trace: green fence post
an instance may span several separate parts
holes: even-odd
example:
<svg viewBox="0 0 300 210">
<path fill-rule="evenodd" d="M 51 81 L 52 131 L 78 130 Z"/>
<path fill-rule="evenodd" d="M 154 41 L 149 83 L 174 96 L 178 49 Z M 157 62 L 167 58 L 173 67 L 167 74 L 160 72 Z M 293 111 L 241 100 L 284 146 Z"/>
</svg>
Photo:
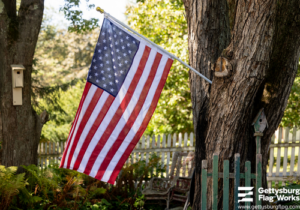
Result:
<svg viewBox="0 0 300 210">
<path fill-rule="evenodd" d="M 213 157 L 213 171 L 212 178 L 213 183 L 212 184 L 213 186 L 212 197 L 213 195 L 212 200 L 212 209 L 214 210 L 218 210 L 218 154 L 214 154 Z"/>
<path fill-rule="evenodd" d="M 236 153 L 238 154 L 235 154 L 234 169 L 234 210 L 238 210 L 238 189 L 240 182 L 240 154 Z"/>
<path fill-rule="evenodd" d="M 225 160 L 223 163 L 223 210 L 228 210 L 229 208 L 229 160 Z"/>
<path fill-rule="evenodd" d="M 201 210 L 207 210 L 207 160 L 202 160 L 202 164 L 201 181 Z"/>
<path fill-rule="evenodd" d="M 261 201 L 259 199 L 259 194 L 258 190 L 261 186 L 262 188 L 262 156 L 261 154 L 257 154 L 256 157 L 256 201 L 257 209 L 261 209 Z"/>
<path fill-rule="evenodd" d="M 250 161 L 246 161 L 245 166 L 245 187 L 252 187 L 250 186 L 251 184 L 251 163 Z M 246 202 L 247 209 L 250 209 L 250 202 Z M 249 194 L 248 196 L 247 194 L 246 198 L 250 198 Z M 247 193 L 248 193 L 248 191 L 244 192 Z"/>
</svg>

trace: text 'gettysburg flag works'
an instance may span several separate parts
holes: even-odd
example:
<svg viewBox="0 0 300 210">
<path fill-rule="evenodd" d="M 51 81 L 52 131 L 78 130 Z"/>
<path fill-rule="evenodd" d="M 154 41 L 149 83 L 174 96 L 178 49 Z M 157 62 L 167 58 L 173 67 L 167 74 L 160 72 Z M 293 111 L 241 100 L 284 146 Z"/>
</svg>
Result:
<svg viewBox="0 0 300 210">
<path fill-rule="evenodd" d="M 170 57 L 138 37 L 125 31 L 123 28 L 113 21 L 108 19 L 104 19 L 99 38 L 95 51 L 85 87 L 74 122 L 70 131 L 67 143 L 62 159 L 60 167 L 75 170 L 86 174 L 97 179 L 113 184 L 118 174 L 145 130 L 155 109 L 173 61 Z"/>
</svg>

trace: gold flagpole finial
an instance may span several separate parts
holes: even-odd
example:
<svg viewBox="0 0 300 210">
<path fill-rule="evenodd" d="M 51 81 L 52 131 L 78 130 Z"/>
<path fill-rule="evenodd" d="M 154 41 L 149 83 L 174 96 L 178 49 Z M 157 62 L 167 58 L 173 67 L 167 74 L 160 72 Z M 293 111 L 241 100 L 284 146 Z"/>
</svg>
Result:
<svg viewBox="0 0 300 210">
<path fill-rule="evenodd" d="M 97 7 L 96 10 L 101 13 L 103 14 L 104 12 L 104 10 L 99 7 Z"/>
</svg>

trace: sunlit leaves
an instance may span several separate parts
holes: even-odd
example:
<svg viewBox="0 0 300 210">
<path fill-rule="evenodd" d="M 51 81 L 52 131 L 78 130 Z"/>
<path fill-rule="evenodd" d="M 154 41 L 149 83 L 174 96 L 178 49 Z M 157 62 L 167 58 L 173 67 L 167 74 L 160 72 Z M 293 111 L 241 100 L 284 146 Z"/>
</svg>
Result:
<svg viewBox="0 0 300 210">
<path fill-rule="evenodd" d="M 128 18 L 128 24 L 133 28 L 159 45 L 183 60 L 188 63 L 187 26 L 183 5 L 181 1 L 171 0 L 147 0 L 145 1 L 140 1 L 135 5 L 127 8 L 126 14 Z M 160 133 L 191 132 L 193 128 L 192 125 L 192 111 L 189 86 L 188 73 L 188 69 L 175 60 L 173 66 L 171 69 L 166 83 L 160 98 L 158 105 L 145 133 L 145 134 Z"/>
</svg>

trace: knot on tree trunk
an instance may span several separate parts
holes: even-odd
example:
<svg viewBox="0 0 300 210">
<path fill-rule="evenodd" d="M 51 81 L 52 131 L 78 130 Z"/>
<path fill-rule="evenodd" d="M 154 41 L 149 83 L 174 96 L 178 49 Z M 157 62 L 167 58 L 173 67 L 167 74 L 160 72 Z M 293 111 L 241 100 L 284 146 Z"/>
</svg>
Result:
<svg viewBox="0 0 300 210">
<path fill-rule="evenodd" d="M 212 64 L 212 68 L 211 71 L 212 69 L 215 73 L 215 76 L 218 77 L 225 77 L 230 76 L 230 74 L 232 70 L 232 65 L 227 58 L 223 57 L 219 57 L 217 60 L 217 61 L 213 66 Z"/>
</svg>

